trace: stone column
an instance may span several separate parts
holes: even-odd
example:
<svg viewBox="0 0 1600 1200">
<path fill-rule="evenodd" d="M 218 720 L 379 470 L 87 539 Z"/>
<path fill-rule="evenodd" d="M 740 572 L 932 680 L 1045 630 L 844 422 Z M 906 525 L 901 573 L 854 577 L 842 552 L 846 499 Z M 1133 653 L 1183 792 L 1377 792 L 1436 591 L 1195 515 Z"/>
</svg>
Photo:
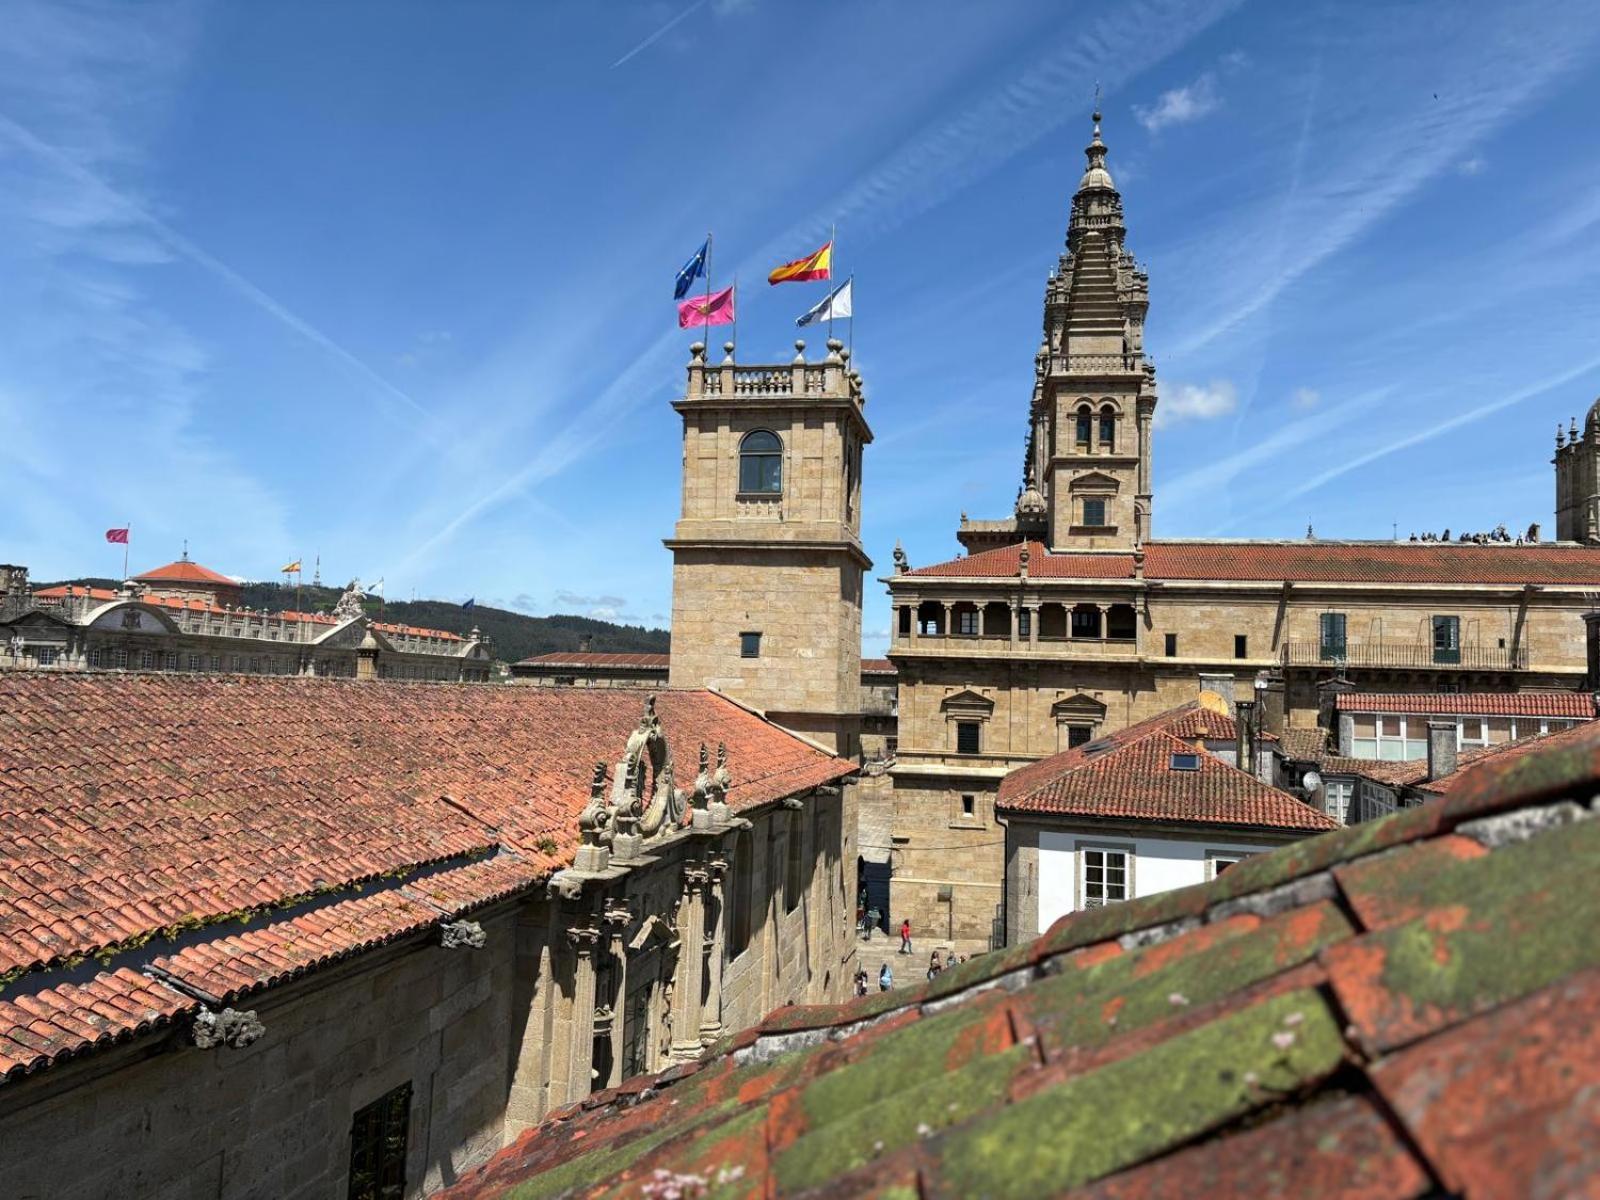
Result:
<svg viewBox="0 0 1600 1200">
<path fill-rule="evenodd" d="M 700 1037 L 703 1045 L 710 1045 L 723 1034 L 722 1011 L 722 997 L 727 919 L 724 884 L 730 864 L 720 848 L 708 862 L 710 906 L 715 918 L 712 930 L 706 939 L 708 956 L 709 988 L 700 1023 Z"/>
<path fill-rule="evenodd" d="M 1029 608 L 1030 617 L 1029 626 L 1029 644 L 1036 646 L 1039 638 L 1039 626 L 1042 606 L 1038 605 Z"/>
<path fill-rule="evenodd" d="M 986 604 L 980 601 L 976 606 L 976 634 L 980 639 L 985 635 L 986 629 Z"/>
<path fill-rule="evenodd" d="M 1108 640 L 1109 636 L 1109 605 L 1096 605 L 1098 609 L 1101 617 L 1099 629 L 1099 636 L 1102 641 Z"/>
<path fill-rule="evenodd" d="M 592 1068 L 596 987 L 594 956 L 601 938 L 601 931 L 589 913 L 578 919 L 591 922 L 567 928 L 567 937 L 574 951 L 573 974 L 572 1027 L 570 1033 L 566 1102 L 570 1103 L 588 1095 L 593 1089 Z"/>
<path fill-rule="evenodd" d="M 632 919 L 627 900 L 608 898 L 602 916 L 608 943 L 608 951 L 616 964 L 617 985 L 610 1026 L 611 1054 L 610 1074 L 607 1080 L 599 1082 L 605 1087 L 614 1087 L 622 1082 L 623 1057 L 626 1040 L 627 998 L 628 994 L 626 930 Z"/>
<path fill-rule="evenodd" d="M 954 631 L 951 623 L 952 617 L 952 604 L 948 603 L 942 603 L 943 617 L 943 636 L 947 638 L 953 636 Z"/>
<path fill-rule="evenodd" d="M 692 861 L 684 866 L 682 895 L 680 900 L 678 930 L 680 947 L 672 1013 L 672 1041 L 670 1056 L 673 1061 L 688 1061 L 698 1058 L 702 1048 L 699 1035 L 702 974 L 704 967 L 705 915 L 704 892 L 709 876 L 707 866 Z"/>
<path fill-rule="evenodd" d="M 1014 648 L 1018 645 L 1019 629 L 1019 615 L 1023 611 L 1021 605 L 1014 602 L 1010 607 L 1010 631 L 1009 644 Z"/>
</svg>

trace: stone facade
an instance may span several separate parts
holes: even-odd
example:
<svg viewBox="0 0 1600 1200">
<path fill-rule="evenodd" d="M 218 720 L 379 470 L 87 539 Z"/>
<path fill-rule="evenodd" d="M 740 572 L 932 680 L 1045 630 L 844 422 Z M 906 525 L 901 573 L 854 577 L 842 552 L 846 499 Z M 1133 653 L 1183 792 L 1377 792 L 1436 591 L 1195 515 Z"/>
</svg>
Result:
<svg viewBox="0 0 1600 1200">
<path fill-rule="evenodd" d="M 1575 418 L 1571 422 L 1569 430 L 1563 431 L 1558 421 L 1555 438 L 1556 532 L 1557 539 L 1600 544 L 1600 399 L 1587 412 L 1581 435 Z"/>
<path fill-rule="evenodd" d="M 860 651 L 863 572 L 872 565 L 860 545 L 861 457 L 872 436 L 864 416 L 864 395 L 842 344 L 831 340 L 822 362 L 807 362 L 801 341 L 793 364 L 757 367 L 734 364 L 730 342 L 725 362 L 711 366 L 700 343 L 693 347 L 685 397 L 674 405 L 684 420 L 682 511 L 669 546 L 674 555 L 671 684 L 715 688 L 756 707 L 787 728 L 806 734 L 846 756 L 856 755 L 860 724 Z"/>
<path fill-rule="evenodd" d="M 332 614 L 260 611 L 213 602 L 191 585 L 167 586 L 130 580 L 118 590 L 72 586 L 35 590 L 28 588 L 26 567 L 0 566 L 0 669 L 144 670 L 484 682 L 491 677 L 494 644 L 475 629 L 468 636 L 372 620 L 358 611 Z"/>
</svg>

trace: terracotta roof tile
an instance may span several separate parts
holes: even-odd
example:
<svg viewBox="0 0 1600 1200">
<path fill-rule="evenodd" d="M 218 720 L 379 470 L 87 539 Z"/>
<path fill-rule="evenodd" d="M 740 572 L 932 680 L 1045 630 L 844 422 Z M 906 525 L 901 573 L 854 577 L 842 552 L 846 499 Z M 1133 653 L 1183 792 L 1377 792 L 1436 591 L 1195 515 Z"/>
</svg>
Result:
<svg viewBox="0 0 1600 1200">
<path fill-rule="evenodd" d="M 329 892 L 378 876 L 508 848 L 545 874 L 570 860 L 595 761 L 615 762 L 644 710 L 646 693 L 623 689 L 449 688 L 247 676 L 147 676 L 10 673 L 0 677 L 0 979 L 145 938 L 163 928 L 202 925 L 230 914 Z M 658 699 L 659 716 L 678 761 L 692 771 L 700 741 L 728 746 L 734 809 L 765 803 L 838 779 L 852 769 L 712 692 L 666 690 Z"/>
<path fill-rule="evenodd" d="M 1586 807 L 1600 780 L 1600 730 L 1590 725 L 1579 739 L 1475 767 L 1454 794 L 1382 820 L 1304 840 L 1247 861 L 1210 884 L 1067 916 L 1038 942 L 976 957 L 927 983 L 820 1009 L 786 1009 L 712 1049 L 694 1067 L 636 1081 L 552 1116 L 442 1194 L 448 1200 L 562 1194 L 637 1194 L 661 1181 L 720 1194 L 827 1196 L 1081 1195 L 1099 1200 L 1190 1194 L 1411 1198 L 1445 1191 L 1468 1196 L 1585 1194 L 1599 1171 L 1600 892 L 1591 885 L 1600 827 Z"/>
<path fill-rule="evenodd" d="M 1459 543 L 1208 541 L 1184 542 L 1145 542 L 1145 579 L 1186 580 L 1409 583 L 1600 584 L 1600 548 L 1567 544 L 1516 545 Z M 1135 574 L 1132 553 L 1051 552 L 1040 542 L 1028 542 L 1030 578 L 1129 579 Z M 906 572 L 910 577 L 1009 577 L 1019 574 L 1021 543 L 999 548 Z"/>
<path fill-rule="evenodd" d="M 1335 827 L 1333 819 L 1224 761 L 1173 731 L 1187 729 L 1189 738 L 1206 738 L 1211 730 L 1234 725 L 1232 719 L 1192 703 L 1101 739 L 1033 763 L 1008 775 L 999 788 L 997 808 L 1009 812 L 1029 812 L 1174 821 L 1320 832 Z M 1174 769 L 1174 755 L 1194 755 L 1194 770 Z"/>
<path fill-rule="evenodd" d="M 1519 692 L 1515 693 L 1431 693 L 1409 694 L 1369 693 L 1342 693 L 1335 696 L 1336 710 L 1361 713 L 1547 717 L 1595 720 L 1597 708 L 1590 693 L 1560 692 L 1549 693 Z"/>
<path fill-rule="evenodd" d="M 653 669 L 665 670 L 669 668 L 670 656 L 664 653 L 568 651 L 555 651 L 522 659 L 515 665 L 522 666 L 569 667 L 579 669 L 612 668 Z"/>
<path fill-rule="evenodd" d="M 180 559 L 133 577 L 137 582 L 154 583 L 191 583 L 214 584 L 236 589 L 241 586 L 238 581 L 187 559 Z"/>
</svg>

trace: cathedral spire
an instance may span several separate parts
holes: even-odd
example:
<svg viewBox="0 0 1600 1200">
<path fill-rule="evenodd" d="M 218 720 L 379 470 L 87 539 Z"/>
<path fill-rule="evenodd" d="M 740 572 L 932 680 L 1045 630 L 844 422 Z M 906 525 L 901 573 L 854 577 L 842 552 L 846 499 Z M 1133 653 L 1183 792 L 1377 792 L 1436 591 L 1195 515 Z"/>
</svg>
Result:
<svg viewBox="0 0 1600 1200">
<path fill-rule="evenodd" d="M 1084 233 L 1090 230 L 1098 230 L 1113 242 L 1120 244 L 1125 235 L 1120 196 L 1106 164 L 1108 148 L 1101 136 L 1102 113 L 1097 103 L 1093 113 L 1092 139 L 1085 149 L 1087 164 L 1072 201 L 1068 235 L 1068 249 L 1075 252 Z"/>
</svg>

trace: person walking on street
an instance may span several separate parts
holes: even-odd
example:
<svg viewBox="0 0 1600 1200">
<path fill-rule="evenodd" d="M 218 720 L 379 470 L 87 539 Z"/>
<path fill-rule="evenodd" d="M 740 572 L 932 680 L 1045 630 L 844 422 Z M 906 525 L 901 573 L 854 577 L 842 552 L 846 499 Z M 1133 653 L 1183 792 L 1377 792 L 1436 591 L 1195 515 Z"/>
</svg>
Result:
<svg viewBox="0 0 1600 1200">
<path fill-rule="evenodd" d="M 864 966 L 856 972 L 854 979 L 854 994 L 858 997 L 865 996 L 868 992 L 868 986 L 869 978 Z"/>
<path fill-rule="evenodd" d="M 913 954 L 911 936 L 911 926 L 908 918 L 904 918 L 900 929 L 901 945 L 899 953 L 906 954 Z"/>
<path fill-rule="evenodd" d="M 888 992 L 893 986 L 893 975 L 889 964 L 886 959 L 880 969 L 878 984 L 881 992 Z"/>
</svg>

